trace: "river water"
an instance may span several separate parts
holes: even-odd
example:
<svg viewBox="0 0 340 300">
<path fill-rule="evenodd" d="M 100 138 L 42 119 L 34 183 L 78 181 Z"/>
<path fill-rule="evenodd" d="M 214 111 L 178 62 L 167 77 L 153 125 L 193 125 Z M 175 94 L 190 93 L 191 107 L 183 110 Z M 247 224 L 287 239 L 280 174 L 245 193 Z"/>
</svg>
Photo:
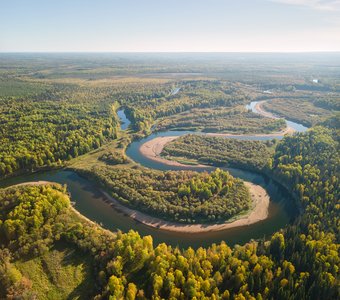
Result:
<svg viewBox="0 0 340 300">
<path fill-rule="evenodd" d="M 227 169 L 235 176 L 260 185 L 265 188 L 270 196 L 269 217 L 265 220 L 248 226 L 244 226 L 216 232 L 198 233 L 194 234 L 184 233 L 170 232 L 149 227 L 138 222 L 118 211 L 109 204 L 106 199 L 96 186 L 91 182 L 72 171 L 66 170 L 58 170 L 36 173 L 3 180 L 0 184 L 0 188 L 23 182 L 43 180 L 51 181 L 66 184 L 75 204 L 75 208 L 82 214 L 92 220 L 102 225 L 103 227 L 114 231 L 119 230 L 126 232 L 131 229 L 138 231 L 142 235 L 152 235 L 155 245 L 164 242 L 173 246 L 178 246 L 184 248 L 191 247 L 196 248 L 224 241 L 231 246 L 235 244 L 241 244 L 250 240 L 268 236 L 279 229 L 283 227 L 297 215 L 297 210 L 288 192 L 282 187 L 271 179 L 256 173 L 234 169 Z M 167 131 L 169 132 L 155 133 L 142 140 L 134 142 L 127 148 L 127 153 L 132 159 L 141 164 L 148 167 L 162 170 L 177 169 L 179 167 L 170 167 L 148 159 L 141 155 L 139 151 L 140 145 L 146 141 L 158 136 L 171 135 L 180 135 L 191 133 L 187 131 L 175 132 Z M 122 130 L 126 130 L 127 119 L 123 110 L 118 114 L 122 119 Z M 249 135 L 246 139 L 252 139 Z M 206 170 L 206 168 L 202 168 L 200 171 Z M 260 137 L 252 137 L 257 139 Z"/>
<path fill-rule="evenodd" d="M 129 119 L 127 117 L 125 113 L 125 110 L 123 109 L 121 109 L 117 111 L 117 114 L 120 120 L 121 124 L 121 130 L 126 130 L 129 126 L 131 123 Z"/>
</svg>

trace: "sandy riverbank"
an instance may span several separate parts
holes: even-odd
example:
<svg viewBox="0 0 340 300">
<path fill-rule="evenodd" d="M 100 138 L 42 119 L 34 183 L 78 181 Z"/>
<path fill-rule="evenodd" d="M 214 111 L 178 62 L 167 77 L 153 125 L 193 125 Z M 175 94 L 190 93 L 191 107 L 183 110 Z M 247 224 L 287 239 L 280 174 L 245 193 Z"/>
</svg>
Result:
<svg viewBox="0 0 340 300">
<path fill-rule="evenodd" d="M 121 204 L 106 192 L 102 191 L 105 196 L 110 199 L 113 207 L 139 222 L 151 227 L 174 232 L 189 233 L 198 233 L 219 231 L 237 227 L 245 226 L 253 224 L 266 219 L 268 216 L 268 211 L 270 199 L 265 190 L 260 186 L 246 181 L 245 184 L 249 189 L 253 203 L 253 208 L 249 212 L 242 216 L 236 216 L 234 219 L 224 223 L 214 224 L 185 224 L 172 222 L 163 220 L 129 208 Z"/>
<path fill-rule="evenodd" d="M 236 137 L 254 137 L 252 136 L 259 137 L 273 137 L 273 138 L 285 135 L 294 133 L 295 131 L 294 129 L 290 127 L 286 127 L 285 129 L 278 132 L 276 132 L 265 134 L 239 134 L 221 133 L 209 133 L 205 134 L 208 136 L 225 137 L 231 136 Z"/>
<path fill-rule="evenodd" d="M 265 117 L 271 118 L 274 119 L 278 119 L 280 118 L 276 116 L 270 112 L 266 111 L 263 107 L 263 103 L 268 102 L 264 100 L 265 101 L 259 101 L 255 106 L 255 108 L 259 114 Z M 281 131 L 281 133 L 277 133 L 281 135 L 290 134 L 294 133 L 296 131 L 294 128 L 287 126 L 285 130 Z"/>
<path fill-rule="evenodd" d="M 167 143 L 179 138 L 179 136 L 166 136 L 162 137 L 158 137 L 146 142 L 142 144 L 139 150 L 143 156 L 147 157 L 147 158 L 160 163 L 170 166 L 177 166 L 182 167 L 184 168 L 189 166 L 192 167 L 208 167 L 205 165 L 199 165 L 201 164 L 193 165 L 188 165 L 180 163 L 176 161 L 167 160 L 167 159 L 161 157 L 160 154 Z"/>
<path fill-rule="evenodd" d="M 272 113 L 265 110 L 264 111 L 263 104 L 268 101 L 266 100 L 262 100 L 264 101 L 258 101 L 260 102 L 256 103 L 255 108 L 258 113 L 259 114 L 265 117 L 274 119 L 278 119 L 278 117 L 273 114 Z"/>
</svg>

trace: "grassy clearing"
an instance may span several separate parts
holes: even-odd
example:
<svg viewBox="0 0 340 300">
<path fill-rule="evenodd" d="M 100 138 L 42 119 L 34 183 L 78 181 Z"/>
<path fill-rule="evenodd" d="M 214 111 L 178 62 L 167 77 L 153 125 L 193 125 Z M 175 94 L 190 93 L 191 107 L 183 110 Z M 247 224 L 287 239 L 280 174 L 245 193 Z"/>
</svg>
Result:
<svg viewBox="0 0 340 300">
<path fill-rule="evenodd" d="M 69 161 L 67 165 L 72 168 L 79 169 L 83 169 L 88 170 L 94 167 L 100 167 L 115 168 L 115 165 L 109 165 L 104 161 L 100 159 L 104 154 L 115 152 L 122 154 L 120 155 L 125 155 L 125 150 L 128 145 L 131 141 L 128 131 L 124 132 L 120 131 L 118 139 L 112 141 L 104 145 L 97 149 L 86 154 L 80 156 Z M 135 165 L 132 161 L 127 161 L 129 162 L 123 165 L 128 168 L 129 168 Z"/>
<path fill-rule="evenodd" d="M 32 283 L 32 289 L 36 293 L 37 299 L 88 299 L 93 295 L 94 289 L 94 275 L 92 271 L 92 261 L 90 257 L 79 251 L 66 246 L 62 244 L 57 244 L 52 250 L 41 256 L 36 258 L 23 261 L 16 261 L 15 265 L 25 277 L 29 279 Z"/>
</svg>

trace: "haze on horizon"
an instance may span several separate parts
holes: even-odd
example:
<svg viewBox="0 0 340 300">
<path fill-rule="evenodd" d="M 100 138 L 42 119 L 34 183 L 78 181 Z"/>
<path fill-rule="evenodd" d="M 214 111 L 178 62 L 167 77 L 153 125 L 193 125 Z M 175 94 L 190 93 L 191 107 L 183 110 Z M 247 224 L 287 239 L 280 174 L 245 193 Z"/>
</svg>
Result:
<svg viewBox="0 0 340 300">
<path fill-rule="evenodd" d="M 295 52 L 340 51 L 340 0 L 242 0 L 238 1 L 220 0 L 121 0 L 105 1 L 77 0 L 69 1 L 65 0 L 53 1 L 34 0 L 30 1 L 18 0 L 3 0 L 0 5 L 2 16 L 0 20 L 0 52 Z"/>
</svg>

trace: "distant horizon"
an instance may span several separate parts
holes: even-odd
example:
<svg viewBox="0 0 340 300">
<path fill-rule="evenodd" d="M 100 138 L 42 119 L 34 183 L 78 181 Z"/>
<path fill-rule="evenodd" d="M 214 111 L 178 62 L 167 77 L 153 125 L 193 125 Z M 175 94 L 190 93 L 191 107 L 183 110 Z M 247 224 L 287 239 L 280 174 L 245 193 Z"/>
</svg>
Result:
<svg viewBox="0 0 340 300">
<path fill-rule="evenodd" d="M 216 54 L 240 54 L 238 53 L 247 54 L 293 54 L 316 53 L 339 53 L 340 55 L 340 50 L 326 50 L 322 51 L 314 50 L 308 51 L 0 51 L 0 54 L 14 54 L 18 53 L 19 54 L 23 53 L 34 54 L 66 54 L 70 53 L 89 54 L 121 54 L 129 53 L 134 54 L 134 53 L 139 54 L 156 54 L 160 53 L 169 54 L 198 54 L 202 53 L 203 54 L 207 53 Z"/>
</svg>

